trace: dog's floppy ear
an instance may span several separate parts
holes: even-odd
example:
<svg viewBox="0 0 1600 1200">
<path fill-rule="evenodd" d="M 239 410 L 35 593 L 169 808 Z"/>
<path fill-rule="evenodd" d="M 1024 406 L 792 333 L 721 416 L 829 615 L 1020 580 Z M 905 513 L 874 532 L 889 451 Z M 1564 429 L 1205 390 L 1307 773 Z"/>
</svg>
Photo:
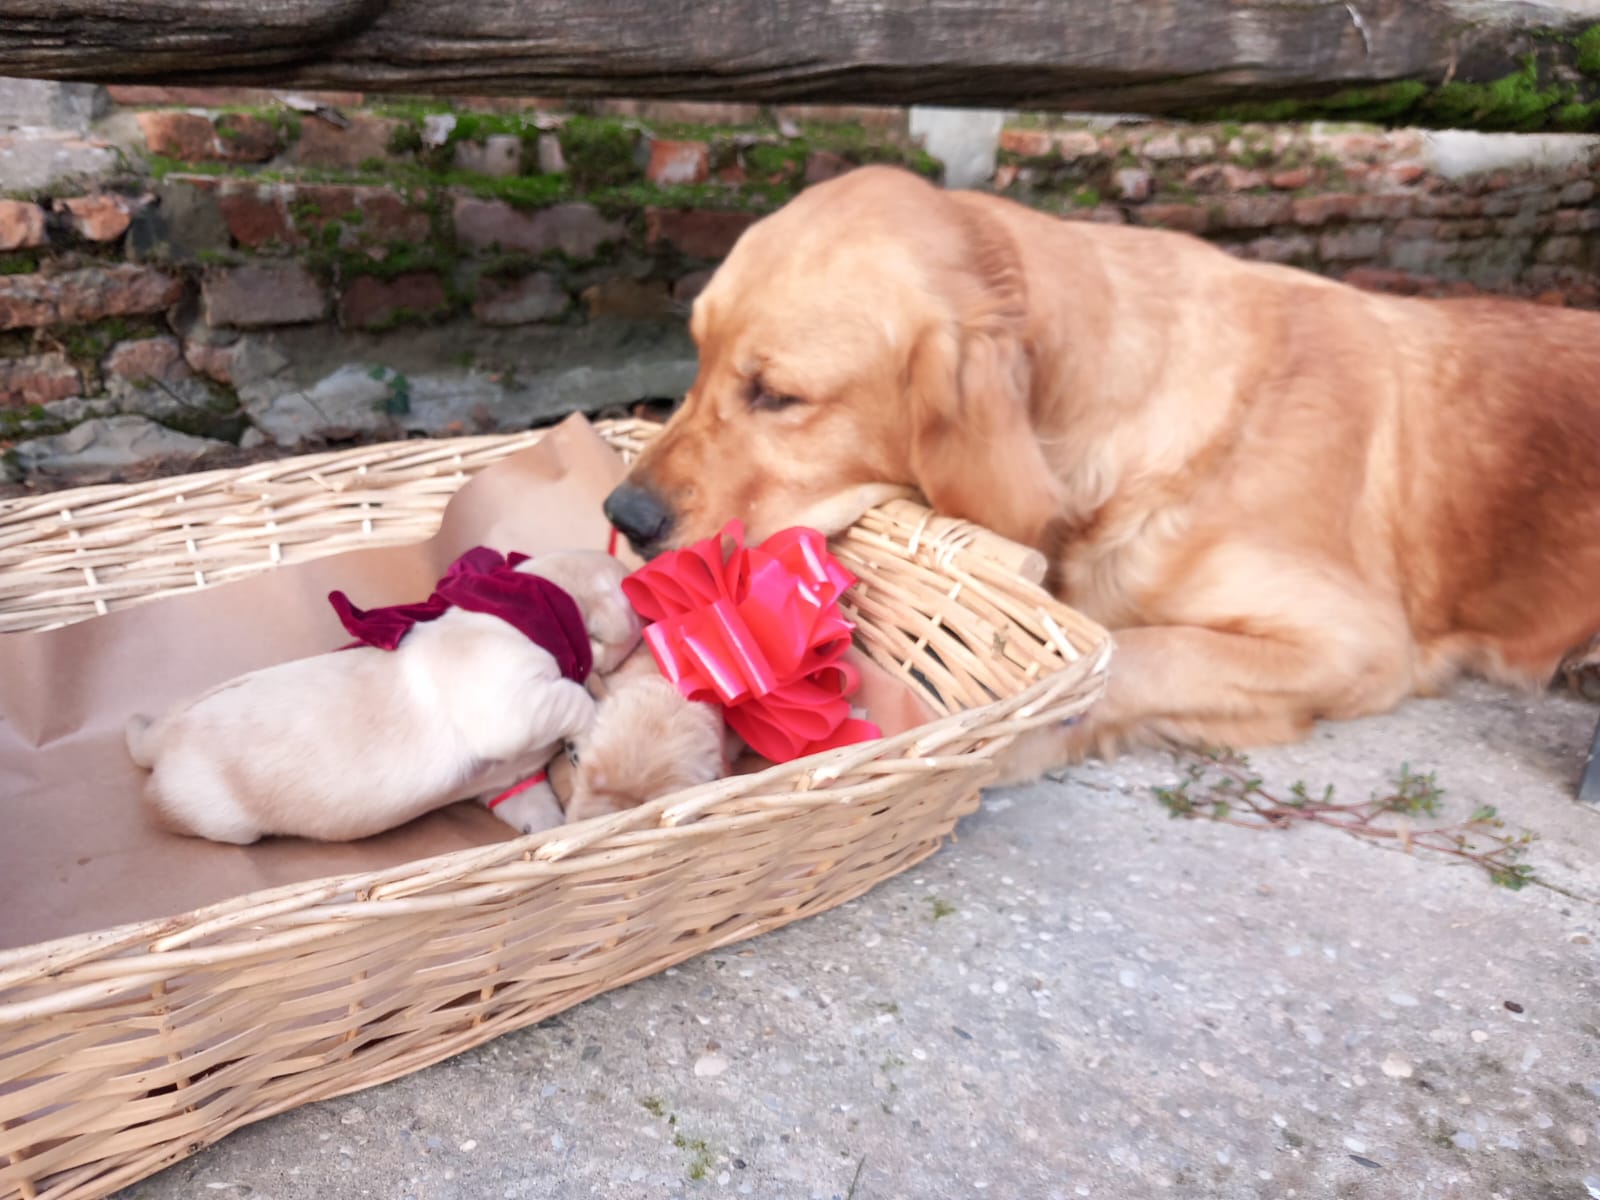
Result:
<svg viewBox="0 0 1600 1200">
<path fill-rule="evenodd" d="M 1016 246 L 1005 230 L 981 213 L 967 208 L 962 213 L 966 260 L 943 286 L 951 317 L 923 331 L 912 351 L 906 383 L 912 424 L 910 453 L 912 476 L 929 503 L 938 511 L 975 522 L 1023 544 L 1042 548 L 1050 525 L 1060 512 L 1059 489 L 1036 437 L 1029 414 L 1032 369 L 1022 335 L 1027 297 Z"/>
</svg>

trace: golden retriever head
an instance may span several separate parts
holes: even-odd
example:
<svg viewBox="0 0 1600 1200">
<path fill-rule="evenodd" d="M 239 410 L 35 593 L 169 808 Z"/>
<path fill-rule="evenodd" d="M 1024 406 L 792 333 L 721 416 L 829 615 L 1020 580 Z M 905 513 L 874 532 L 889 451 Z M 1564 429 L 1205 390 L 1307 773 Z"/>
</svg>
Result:
<svg viewBox="0 0 1600 1200">
<path fill-rule="evenodd" d="M 684 403 L 606 502 L 606 514 L 643 555 L 713 536 L 729 518 L 743 519 L 751 543 L 795 524 L 837 533 L 877 502 L 915 490 L 942 512 L 978 521 L 1018 540 L 1038 545 L 1055 510 L 1054 489 L 1029 422 L 1030 370 L 1023 332 L 1026 300 L 1017 246 L 979 198 L 945 191 L 899 168 L 867 167 L 810 189 L 745 232 L 695 303 L 691 324 L 700 369 Z"/>
</svg>

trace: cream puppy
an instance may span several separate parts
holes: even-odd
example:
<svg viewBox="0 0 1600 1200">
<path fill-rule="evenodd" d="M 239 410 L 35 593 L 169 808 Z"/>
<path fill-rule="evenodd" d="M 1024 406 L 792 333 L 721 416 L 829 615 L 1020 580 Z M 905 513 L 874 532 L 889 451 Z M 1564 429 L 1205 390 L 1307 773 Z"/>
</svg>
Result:
<svg viewBox="0 0 1600 1200">
<path fill-rule="evenodd" d="M 363 645 L 265 668 L 219 686 L 156 721 L 136 716 L 127 727 L 128 748 L 135 762 L 152 769 L 145 795 L 157 814 L 176 832 L 239 845 L 277 834 L 340 842 L 376 834 L 456 801 L 503 789 L 540 770 L 565 741 L 589 729 L 596 705 L 583 684 L 564 676 L 554 655 L 500 617 L 453 607 L 434 620 L 416 623 L 392 652 Z M 639 641 L 640 623 L 619 588 L 626 569 L 604 554 L 576 551 L 539 556 L 515 570 L 551 579 L 577 602 L 597 669 L 619 664 Z"/>
<path fill-rule="evenodd" d="M 727 775 L 731 736 L 715 706 L 687 700 L 661 676 L 647 647 L 641 646 L 620 668 L 602 679 L 603 694 L 592 725 L 569 742 L 569 754 L 573 764 L 570 798 L 566 801 L 566 821 L 572 822 L 625 810 L 682 789 L 715 780 Z"/>
</svg>

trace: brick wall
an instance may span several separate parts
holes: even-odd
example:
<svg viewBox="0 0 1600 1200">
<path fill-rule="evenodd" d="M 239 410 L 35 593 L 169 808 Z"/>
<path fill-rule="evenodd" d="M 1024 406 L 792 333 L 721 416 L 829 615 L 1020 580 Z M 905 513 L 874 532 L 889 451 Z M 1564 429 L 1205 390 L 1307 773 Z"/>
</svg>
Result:
<svg viewBox="0 0 1600 1200">
<path fill-rule="evenodd" d="M 908 137 L 905 111 L 610 102 L 573 111 L 542 100 L 397 101 L 355 95 L 114 88 L 91 129 L 0 129 L 0 429 L 13 491 L 293 451 L 312 443 L 528 427 L 576 409 L 595 412 L 678 396 L 694 372 L 684 310 L 741 230 L 806 186 L 864 162 L 898 162 L 937 178 L 941 167 Z M 1001 136 L 992 189 L 1066 218 L 1188 229 L 1246 257 L 1292 263 L 1376 288 L 1438 295 L 1484 289 L 1577 305 L 1600 305 L 1600 216 L 1594 148 L 1574 141 L 1541 165 L 1446 174 L 1431 168 L 1422 133 L 1348 128 L 1186 126 L 1018 118 Z"/>
</svg>

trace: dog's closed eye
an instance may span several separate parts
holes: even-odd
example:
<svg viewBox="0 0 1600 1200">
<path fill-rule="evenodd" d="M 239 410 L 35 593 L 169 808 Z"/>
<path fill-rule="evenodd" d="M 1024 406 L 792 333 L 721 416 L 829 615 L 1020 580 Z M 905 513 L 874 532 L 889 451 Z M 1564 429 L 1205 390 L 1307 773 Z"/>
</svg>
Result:
<svg viewBox="0 0 1600 1200">
<path fill-rule="evenodd" d="M 790 394 L 782 393 L 768 387 L 760 378 L 751 381 L 750 387 L 749 406 L 752 411 L 765 412 L 781 411 L 804 403 L 801 397 Z"/>
</svg>

